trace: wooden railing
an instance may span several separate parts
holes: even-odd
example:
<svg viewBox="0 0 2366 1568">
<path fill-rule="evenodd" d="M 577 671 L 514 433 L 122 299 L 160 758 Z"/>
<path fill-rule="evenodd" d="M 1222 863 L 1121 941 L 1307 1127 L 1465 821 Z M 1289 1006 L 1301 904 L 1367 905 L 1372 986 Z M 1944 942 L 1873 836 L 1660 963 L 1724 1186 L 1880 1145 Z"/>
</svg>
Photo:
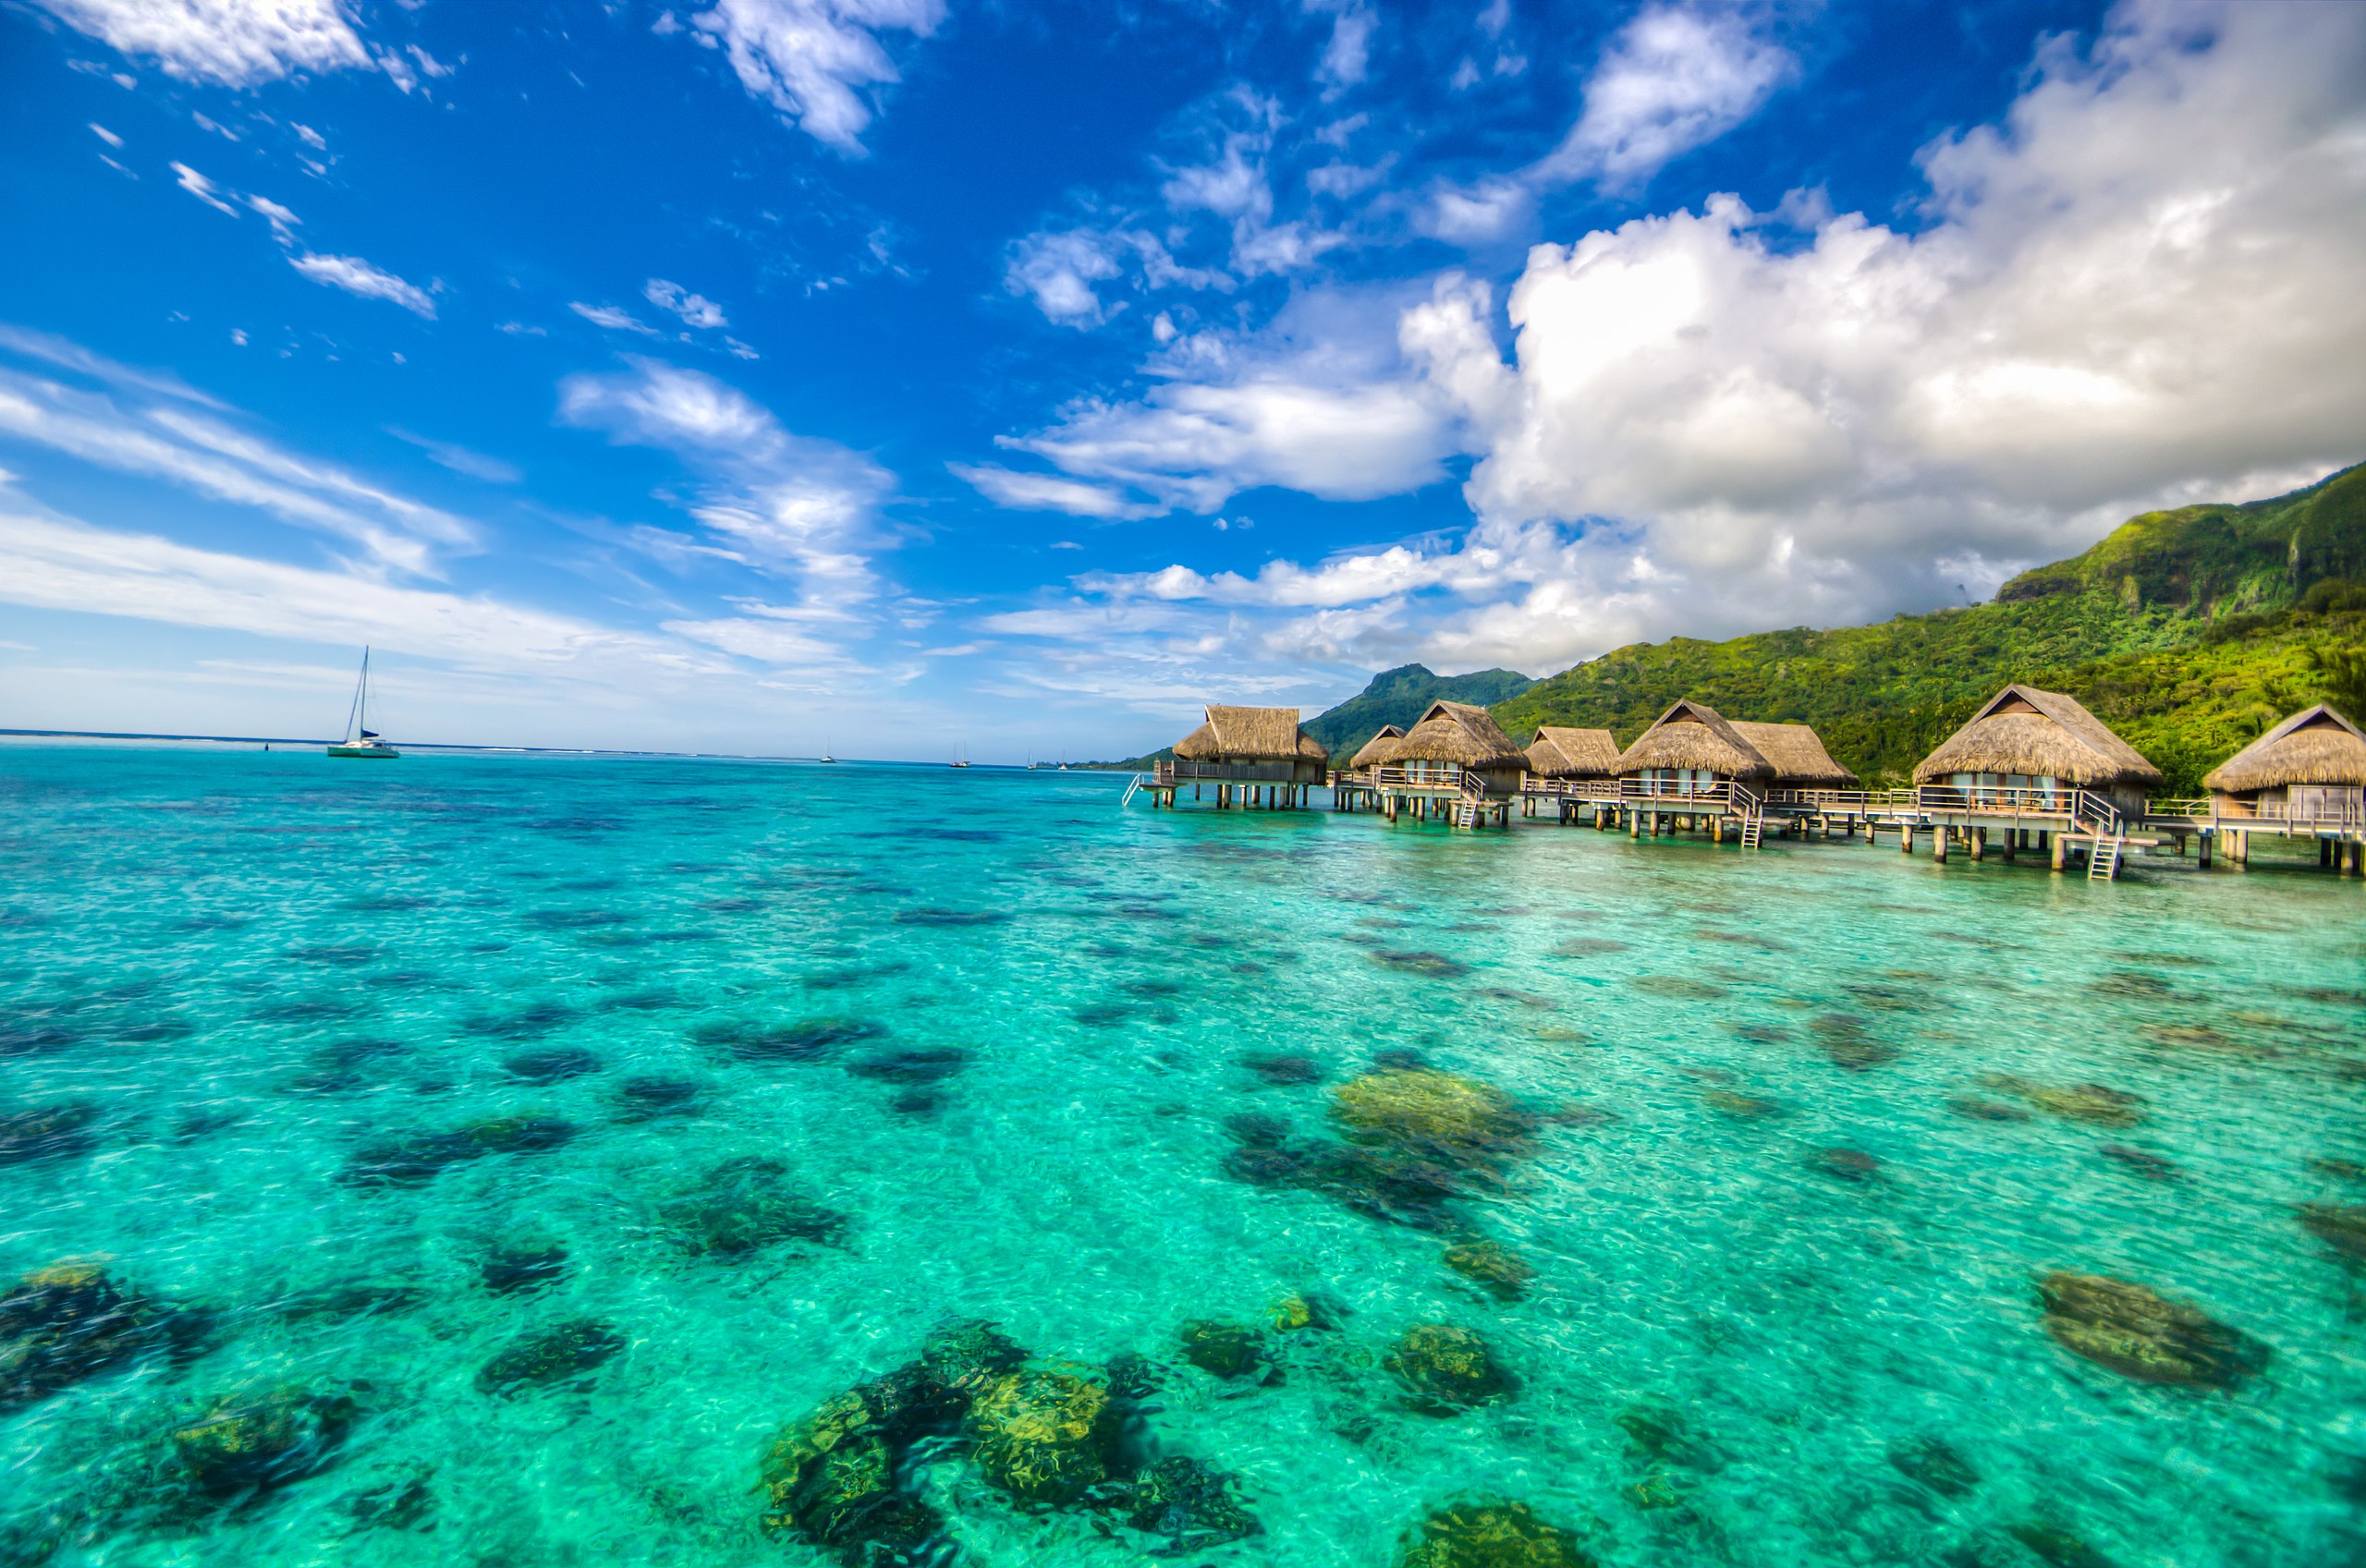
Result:
<svg viewBox="0 0 2366 1568">
<path fill-rule="evenodd" d="M 2258 803 L 2215 797 L 2182 797 L 2147 800 L 2147 818 L 2238 825 L 2264 823 L 2279 827 L 2315 829 L 2341 829 L 2366 826 L 2366 808 L 2356 796 L 2314 801 L 2297 808 L 2287 802 Z"/>
</svg>

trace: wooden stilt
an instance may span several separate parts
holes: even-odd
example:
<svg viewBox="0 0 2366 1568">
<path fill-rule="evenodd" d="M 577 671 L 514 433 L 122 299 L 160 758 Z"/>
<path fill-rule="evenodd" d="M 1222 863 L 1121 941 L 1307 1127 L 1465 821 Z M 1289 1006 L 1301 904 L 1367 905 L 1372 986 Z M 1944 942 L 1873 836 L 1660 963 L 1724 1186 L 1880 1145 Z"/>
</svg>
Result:
<svg viewBox="0 0 2366 1568">
<path fill-rule="evenodd" d="M 2050 869 L 2056 872 L 2065 871 L 2067 857 L 2067 841 L 2064 835 L 2057 832 L 2051 834 L 2050 857 Z M 2042 838 L 2048 835 L 2041 834 Z"/>
</svg>

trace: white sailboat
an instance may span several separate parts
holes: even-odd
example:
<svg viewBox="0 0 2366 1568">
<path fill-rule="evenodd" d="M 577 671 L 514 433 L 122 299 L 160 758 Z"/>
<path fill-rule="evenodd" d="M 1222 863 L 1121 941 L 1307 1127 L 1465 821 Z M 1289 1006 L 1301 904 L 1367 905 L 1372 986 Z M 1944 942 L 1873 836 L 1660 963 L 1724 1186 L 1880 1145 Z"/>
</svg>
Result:
<svg viewBox="0 0 2366 1568">
<path fill-rule="evenodd" d="M 958 759 L 950 764 L 953 769 L 966 769 L 971 766 L 967 757 L 966 741 L 960 747 Z"/>
<path fill-rule="evenodd" d="M 400 752 L 368 727 L 369 650 L 366 647 L 344 741 L 326 748 L 326 755 L 332 758 L 372 760 L 391 760 L 400 758 Z"/>
</svg>

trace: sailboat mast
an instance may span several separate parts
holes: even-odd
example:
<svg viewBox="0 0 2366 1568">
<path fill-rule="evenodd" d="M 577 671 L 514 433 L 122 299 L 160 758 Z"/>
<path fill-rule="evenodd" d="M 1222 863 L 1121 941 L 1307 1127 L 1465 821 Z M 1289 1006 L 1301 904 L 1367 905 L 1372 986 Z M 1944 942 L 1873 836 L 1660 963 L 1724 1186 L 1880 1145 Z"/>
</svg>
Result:
<svg viewBox="0 0 2366 1568">
<path fill-rule="evenodd" d="M 366 646 L 357 699 L 358 717 L 360 734 L 367 735 L 367 687 L 369 671 L 370 649 Z"/>
</svg>

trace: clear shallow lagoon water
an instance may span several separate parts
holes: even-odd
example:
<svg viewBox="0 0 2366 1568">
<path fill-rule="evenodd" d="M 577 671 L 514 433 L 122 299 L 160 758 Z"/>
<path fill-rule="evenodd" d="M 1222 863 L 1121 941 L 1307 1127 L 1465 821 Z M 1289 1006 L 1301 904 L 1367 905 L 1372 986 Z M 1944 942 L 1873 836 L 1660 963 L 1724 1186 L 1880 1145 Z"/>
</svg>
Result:
<svg viewBox="0 0 2366 1568">
<path fill-rule="evenodd" d="M 1170 1367 L 1146 1415 L 1150 1444 L 1233 1471 L 1266 1531 L 1205 1560 L 1383 1568 L 1438 1505 L 1507 1496 L 1577 1531 L 1604 1564 L 2034 1564 L 2009 1527 L 2043 1522 L 2126 1568 L 2366 1562 L 2366 1283 L 2295 1218 L 2300 1205 L 2366 1199 L 2311 1160 L 2366 1161 L 2366 909 L 2356 883 L 2306 873 L 2200 874 L 2142 863 L 2118 886 L 1835 845 L 1724 849 L 1537 826 L 1472 836 L 1355 817 L 1120 812 L 1112 775 L 421 756 L 374 767 L 307 755 L 26 747 L 0 753 L 0 1112 L 79 1100 L 99 1108 L 78 1145 L 0 1167 L 0 1271 L 98 1254 L 127 1287 L 213 1314 L 202 1341 L 0 1414 L 7 1555 L 106 1563 L 798 1563 L 824 1559 L 758 1528 L 757 1464 L 773 1436 L 830 1394 L 905 1362 L 945 1318 L 989 1317 L 1042 1357 L 1096 1363 L 1138 1351 Z M 1441 1235 L 1234 1179 L 1227 1118 L 1261 1111 L 1324 1136 L 1329 1090 L 1394 1050 L 1503 1088 L 1545 1116 L 1535 1156 L 1460 1215 L 1535 1269 L 1524 1298 L 1501 1302 L 1440 1265 Z M 2058 1267 L 2116 1274 L 2193 1302 L 2274 1347 L 2267 1371 L 2229 1394 L 2143 1387 L 2066 1354 L 2042 1331 L 2032 1276 Z M 290 1385 L 354 1400 L 358 1416 L 333 1465 L 247 1505 L 194 1511 L 156 1482 L 172 1429 L 221 1395 Z M 1025 1513 L 951 1456 L 924 1476 L 969 1562 L 1062 1565 L 1140 1562 L 1161 1542 L 1073 1512 Z M 727 1259 L 685 1247 L 683 1197 L 720 1161 L 753 1155 L 845 1224 Z M 1517 1399 L 1445 1418 L 1408 1411 L 1378 1361 L 1408 1326 L 1475 1327 L 1520 1380 Z M 1202 1317 L 1251 1321 L 1287 1290 L 1322 1291 L 1348 1312 L 1337 1332 L 1277 1339 L 1281 1383 L 1224 1382 L 1181 1362 L 1177 1328 Z M 521 1335 L 571 1319 L 609 1324 L 626 1347 L 577 1384 L 488 1392 L 479 1374 Z M 1948 1108 L 1994 1073 L 2141 1096 L 2133 1125 L 1976 1119 Z M 386 1181 L 388 1150 L 515 1113 L 563 1118 L 573 1136 Z M 1885 1456 L 1937 1435 L 1981 1477 L 1952 1501 L 1914 1484 Z M 540 1287 L 491 1289 L 489 1258 L 562 1249 Z M 1312 1057 L 1323 1082 L 1274 1086 L 1241 1065 L 1261 1053 Z M 635 1102 L 622 1086 L 651 1077 L 694 1084 L 682 1104 Z M 1681 1428 L 1655 1455 L 1628 1432 L 1639 1409 Z"/>
</svg>

